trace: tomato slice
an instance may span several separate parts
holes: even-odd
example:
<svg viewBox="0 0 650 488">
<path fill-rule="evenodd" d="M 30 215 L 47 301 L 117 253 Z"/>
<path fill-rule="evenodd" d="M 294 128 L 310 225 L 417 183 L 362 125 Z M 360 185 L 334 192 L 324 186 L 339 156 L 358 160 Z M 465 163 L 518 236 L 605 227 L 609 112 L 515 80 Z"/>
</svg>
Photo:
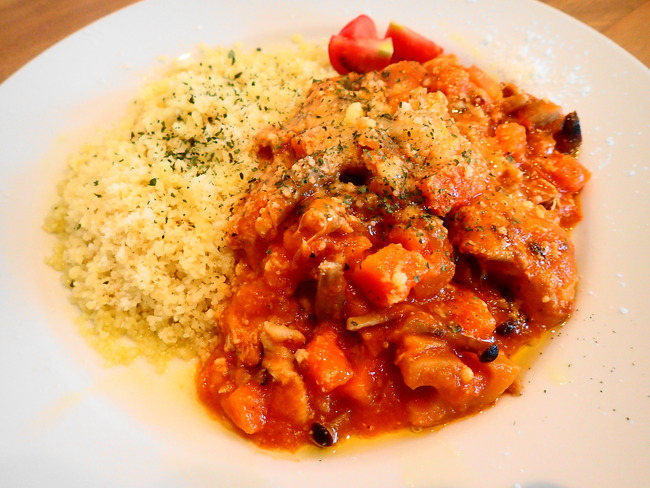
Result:
<svg viewBox="0 0 650 488">
<path fill-rule="evenodd" d="M 340 74 L 346 74 L 350 72 L 365 73 L 371 71 L 383 69 L 390 64 L 393 53 L 393 44 L 391 39 L 364 38 L 352 39 L 339 34 L 331 37 L 328 49 L 330 62 L 335 70 Z"/>
<path fill-rule="evenodd" d="M 344 26 L 338 34 L 349 39 L 372 38 L 378 39 L 378 33 L 375 22 L 371 18 L 364 14 L 357 17 Z"/>
<path fill-rule="evenodd" d="M 386 32 L 386 37 L 393 39 L 394 52 L 391 62 L 407 60 L 415 61 L 423 63 L 432 59 L 440 55 L 444 51 L 441 47 L 431 40 L 417 33 L 411 29 L 395 22 L 390 22 L 389 26 Z"/>
</svg>

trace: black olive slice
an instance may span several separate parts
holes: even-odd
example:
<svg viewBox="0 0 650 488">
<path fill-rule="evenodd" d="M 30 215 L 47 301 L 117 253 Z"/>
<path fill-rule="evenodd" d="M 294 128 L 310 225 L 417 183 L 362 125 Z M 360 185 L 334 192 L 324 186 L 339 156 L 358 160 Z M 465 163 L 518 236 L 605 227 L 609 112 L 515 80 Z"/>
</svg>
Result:
<svg viewBox="0 0 650 488">
<path fill-rule="evenodd" d="M 556 148 L 559 152 L 576 156 L 582 142 L 582 137 L 579 117 L 575 111 L 566 115 L 563 122 L 561 130 L 554 135 L 556 142 Z"/>
</svg>

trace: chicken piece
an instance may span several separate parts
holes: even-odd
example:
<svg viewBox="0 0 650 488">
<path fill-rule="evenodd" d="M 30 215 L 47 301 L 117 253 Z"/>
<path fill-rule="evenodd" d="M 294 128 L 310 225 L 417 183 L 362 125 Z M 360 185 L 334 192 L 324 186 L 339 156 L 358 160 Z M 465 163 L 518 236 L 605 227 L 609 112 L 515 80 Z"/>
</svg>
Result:
<svg viewBox="0 0 650 488">
<path fill-rule="evenodd" d="M 259 334 L 264 319 L 261 315 L 263 304 L 266 300 L 266 294 L 257 282 L 239 289 L 237 294 L 233 295 L 232 301 L 224 311 L 220 320 L 220 327 L 225 333 L 226 349 L 233 351 L 241 363 L 249 368 L 255 366 L 260 362 L 262 351 L 259 341 Z M 247 307 L 247 314 L 240 313 L 241 307 Z"/>
<path fill-rule="evenodd" d="M 370 190 L 381 197 L 397 198 L 401 195 L 410 194 L 415 194 L 416 188 L 413 178 L 408 177 L 412 174 L 413 166 L 403 154 L 386 130 L 372 127 L 368 129 L 361 134 L 358 141 L 363 150 L 362 159 L 369 173 L 367 184 Z"/>
<path fill-rule="evenodd" d="M 495 345 L 491 338 L 477 338 L 463 331 L 454 320 L 439 314 L 420 311 L 415 311 L 398 318 L 387 337 L 390 342 L 400 344 L 407 337 L 414 335 L 434 337 L 445 341 L 455 352 L 464 351 L 472 352 L 481 357 Z M 498 347 L 496 353 L 498 357 Z"/>
<path fill-rule="evenodd" d="M 285 327 L 275 324 L 265 324 L 264 331 L 259 335 L 264 351 L 262 365 L 280 386 L 276 391 L 276 397 L 281 397 L 283 406 L 282 412 L 297 425 L 305 424 L 311 416 L 311 411 L 306 389 L 303 378 L 296 370 L 296 362 L 293 352 L 284 344 L 285 340 L 295 342 L 298 333 L 304 339 L 300 333 L 289 329 L 284 333 L 279 333 L 278 327 Z M 275 339 L 283 339 L 278 341 Z"/>
<path fill-rule="evenodd" d="M 381 122 L 395 140 L 404 156 L 405 160 L 414 162 L 408 177 L 424 196 L 427 207 L 437 216 L 445 216 L 451 209 L 467 203 L 486 188 L 488 184 L 488 169 L 484 157 L 478 152 L 473 150 L 467 139 L 460 133 L 449 115 L 446 98 L 441 92 L 429 93 L 422 90 L 415 92 L 413 97 L 406 103 L 402 103 L 392 118 Z"/>
<path fill-rule="evenodd" d="M 443 339 L 429 335 L 407 335 L 403 340 L 396 353 L 395 362 L 400 369 L 405 383 L 409 388 L 414 389 L 423 386 L 433 386 L 444 396 L 455 396 L 460 389 L 471 382 L 474 377 L 473 371 L 455 354 L 447 342 Z"/>
<path fill-rule="evenodd" d="M 409 206 L 395 216 L 398 221 L 389 231 L 389 241 L 403 245 L 406 250 L 418 252 L 427 260 L 427 272 L 423 274 L 413 288 L 414 296 L 419 299 L 425 299 L 433 297 L 453 278 L 455 266 L 453 255 L 453 249 L 447 237 L 447 231 L 441 219 L 423 211 L 419 207 Z"/>
<path fill-rule="evenodd" d="M 263 177 L 252 190 L 249 198 L 245 199 L 235 213 L 231 228 L 230 245 L 236 249 L 252 247 L 259 241 L 266 241 L 271 240 L 277 236 L 280 225 L 303 197 L 316 186 L 328 183 L 340 165 L 337 159 L 332 157 L 328 153 L 318 157 L 308 156 L 298 161 L 288 169 L 283 166 L 269 166 Z"/>
<path fill-rule="evenodd" d="M 551 327 L 566 319 L 573 311 L 576 286 L 578 278 L 574 258 L 574 248 L 566 231 L 554 222 L 546 209 L 525 200 L 507 196 L 499 192 L 495 192 L 477 201 L 457 210 L 449 221 L 449 238 L 461 253 L 470 254 L 477 258 L 484 271 L 509 287 L 522 304 L 522 311 L 534 322 L 544 326 Z"/>
<path fill-rule="evenodd" d="M 397 199 L 423 193 L 427 206 L 442 217 L 451 209 L 466 203 L 487 186 L 487 165 L 481 154 L 473 152 L 469 143 L 459 132 L 449 115 L 445 96 L 441 93 L 426 93 L 426 88 L 413 89 L 413 82 L 407 82 L 397 74 L 413 71 L 423 77 L 416 64 L 400 63 L 382 72 L 336 78 L 315 84 L 303 105 L 280 129 L 263 131 L 258 140 L 259 152 L 271 157 L 263 175 L 251 190 L 250 195 L 234 212 L 230 243 L 236 249 L 253 248 L 261 241 L 269 241 L 276 237 L 281 223 L 302 199 L 320 187 L 330 185 L 345 174 L 369 172 L 368 187 L 379 196 Z"/>
<path fill-rule="evenodd" d="M 313 238 L 339 231 L 347 233 L 352 232 L 352 228 L 348 222 L 348 217 L 346 207 L 340 198 L 332 197 L 321 194 L 318 194 L 310 199 L 300 218 L 299 228 L 313 234 Z"/>
<path fill-rule="evenodd" d="M 474 353 L 488 362 L 494 358 L 487 359 L 490 352 L 498 354 L 493 335 L 496 323 L 485 302 L 469 290 L 454 284 L 449 284 L 441 290 L 438 296 L 431 299 L 422 307 L 406 302 L 402 302 L 393 306 L 361 316 L 349 317 L 346 326 L 348 330 L 355 331 L 391 322 L 386 338 L 391 343 L 400 344 L 405 337 L 413 335 L 430 336 L 446 341 L 456 351 L 465 351 Z"/>
<path fill-rule="evenodd" d="M 481 362 L 474 354 L 459 354 L 454 351 L 448 342 L 435 336 L 414 334 L 405 336 L 397 349 L 395 363 L 400 369 L 405 383 L 409 388 L 432 387 L 436 389 L 437 395 L 433 397 L 433 403 L 428 406 L 429 415 L 420 415 L 417 425 L 425 426 L 439 421 L 435 406 L 445 404 L 453 406 L 452 412 L 459 413 L 473 410 L 479 407 L 485 407 L 494 401 L 516 382 L 519 370 L 517 366 L 504 356 L 500 356 L 490 363 Z M 431 414 L 431 422 L 425 420 Z"/>
<path fill-rule="evenodd" d="M 409 100 L 412 96 L 413 91 L 420 87 L 426 75 L 426 70 L 422 64 L 415 62 L 403 61 L 392 65 L 378 74 L 381 79 L 386 85 L 385 94 L 388 105 L 393 113 L 401 103 Z"/>
<path fill-rule="evenodd" d="M 435 299 L 430 301 L 427 305 L 428 311 L 440 317 L 449 328 L 467 337 L 480 340 L 491 340 L 496 326 L 496 322 L 486 303 L 472 291 L 461 286 L 452 283 L 443 288 Z"/>
<path fill-rule="evenodd" d="M 234 249 L 245 249 L 255 256 L 259 255 L 249 251 L 277 237 L 281 224 L 300 201 L 312 192 L 337 180 L 340 174 L 351 168 L 362 166 L 354 138 L 358 136 L 355 126 L 345 122 L 344 114 L 354 95 L 347 97 L 340 96 L 344 89 L 336 79 L 324 81 L 315 85 L 302 106 L 280 129 L 268 128 L 258 136 L 257 145 L 261 160 L 270 159 L 262 176 L 251 189 L 250 195 L 234 210 L 230 243 Z"/>
</svg>

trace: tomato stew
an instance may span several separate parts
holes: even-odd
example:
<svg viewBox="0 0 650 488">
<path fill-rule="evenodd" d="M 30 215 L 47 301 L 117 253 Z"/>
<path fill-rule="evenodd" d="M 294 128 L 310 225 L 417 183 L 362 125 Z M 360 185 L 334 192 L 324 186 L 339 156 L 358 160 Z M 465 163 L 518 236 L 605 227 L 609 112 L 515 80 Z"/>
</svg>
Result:
<svg viewBox="0 0 650 488">
<path fill-rule="evenodd" d="M 311 442 L 328 447 L 350 436 L 369 437 L 398 429 L 436 426 L 491 406 L 504 392 L 518 392 L 519 367 L 509 358 L 520 348 L 567 319 L 573 311 L 577 276 L 570 230 L 582 218 L 576 198 L 590 174 L 574 157 L 581 141 L 577 114 L 564 115 L 558 105 L 531 96 L 512 84 L 500 84 L 475 67 L 460 66 L 455 57 L 444 55 L 425 63 L 405 61 L 365 74 L 350 74 L 315 83 L 301 108 L 280 127 L 267 128 L 258 135 L 257 144 L 262 175 L 232 217 L 230 243 L 238 258 L 232 296 L 219 319 L 220 340 L 210 360 L 201 366 L 197 381 L 201 401 L 236 430 L 262 447 L 294 450 Z"/>
</svg>

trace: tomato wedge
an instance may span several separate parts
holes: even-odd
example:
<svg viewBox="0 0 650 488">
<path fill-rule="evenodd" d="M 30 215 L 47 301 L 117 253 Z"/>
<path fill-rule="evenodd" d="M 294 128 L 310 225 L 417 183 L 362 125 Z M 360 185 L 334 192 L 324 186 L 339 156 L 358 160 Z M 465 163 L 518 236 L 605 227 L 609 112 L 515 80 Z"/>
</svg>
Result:
<svg viewBox="0 0 650 488">
<path fill-rule="evenodd" d="M 395 22 L 390 22 L 389 26 L 386 33 L 386 37 L 392 38 L 394 49 L 392 62 L 407 60 L 415 61 L 423 63 L 439 56 L 444 51 L 441 47 L 431 40 L 417 33 L 411 29 Z"/>
<path fill-rule="evenodd" d="M 385 68 L 391 61 L 393 53 L 392 40 L 379 39 L 375 22 L 367 15 L 363 14 L 358 16 L 343 27 L 339 33 L 331 37 L 328 49 L 330 63 L 339 74 L 346 74 L 350 72 L 364 73 Z"/>
<path fill-rule="evenodd" d="M 375 70 L 381 70 L 390 64 L 393 54 L 393 47 L 391 39 L 380 39 L 366 38 L 352 39 L 339 35 L 334 35 L 330 40 L 328 49 L 330 62 L 335 70 L 340 74 L 346 74 L 351 72 L 364 73 Z"/>
<path fill-rule="evenodd" d="M 368 16 L 364 14 L 357 17 L 344 26 L 338 34 L 349 39 L 372 38 L 378 39 L 378 33 L 375 22 Z"/>
</svg>

